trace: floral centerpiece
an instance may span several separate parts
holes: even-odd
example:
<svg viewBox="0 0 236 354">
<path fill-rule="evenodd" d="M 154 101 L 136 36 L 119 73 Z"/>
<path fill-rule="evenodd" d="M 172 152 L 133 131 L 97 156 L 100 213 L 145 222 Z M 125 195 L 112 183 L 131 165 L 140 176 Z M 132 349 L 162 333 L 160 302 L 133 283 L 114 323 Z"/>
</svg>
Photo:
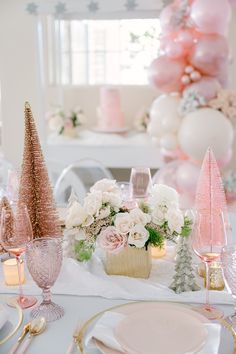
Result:
<svg viewBox="0 0 236 354">
<path fill-rule="evenodd" d="M 153 186 L 149 200 L 132 209 L 128 209 L 123 205 L 119 188 L 114 180 L 103 179 L 99 181 L 91 188 L 82 205 L 75 201 L 69 208 L 66 220 L 65 245 L 65 254 L 80 261 L 91 259 L 92 254 L 97 246 L 106 252 L 107 260 L 116 259 L 120 259 L 121 255 L 128 252 L 127 260 L 131 258 L 130 252 L 142 251 L 140 259 L 145 255 L 146 259 L 150 259 L 149 246 L 158 247 L 162 248 L 165 239 L 175 241 L 178 236 L 187 236 L 191 230 L 191 221 L 185 217 L 179 207 L 178 194 L 174 189 L 161 184 Z M 151 262 L 147 262 L 149 270 L 144 274 L 149 275 Z M 105 263 L 106 272 L 111 273 Z M 122 269 L 118 274 L 123 274 Z M 138 272 L 135 276 L 140 276 Z M 140 265 L 140 269 L 144 265 Z M 125 263 L 124 259 L 121 260 Z"/>
<path fill-rule="evenodd" d="M 58 108 L 52 111 L 47 112 L 46 117 L 50 131 L 55 132 L 59 135 L 69 136 L 67 137 L 73 138 L 77 137 L 78 133 L 78 127 L 82 126 L 85 122 L 85 115 L 83 111 L 80 107 L 76 107 L 69 112 L 67 113 L 60 108 Z"/>
</svg>

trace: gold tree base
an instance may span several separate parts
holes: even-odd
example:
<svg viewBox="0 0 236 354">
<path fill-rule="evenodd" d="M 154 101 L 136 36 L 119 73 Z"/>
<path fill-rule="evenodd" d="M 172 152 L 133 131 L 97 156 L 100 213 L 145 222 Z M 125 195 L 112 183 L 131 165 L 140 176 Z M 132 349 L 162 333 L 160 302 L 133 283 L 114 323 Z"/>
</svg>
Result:
<svg viewBox="0 0 236 354">
<path fill-rule="evenodd" d="M 151 259 L 152 261 L 151 252 L 151 248 L 146 249 L 144 248 L 138 249 L 140 248 L 131 247 L 127 246 L 122 251 L 117 254 L 113 254 L 109 253 L 106 254 L 105 268 L 107 275 L 120 275 L 138 278 L 148 278 L 150 274 L 151 268 Z"/>
</svg>

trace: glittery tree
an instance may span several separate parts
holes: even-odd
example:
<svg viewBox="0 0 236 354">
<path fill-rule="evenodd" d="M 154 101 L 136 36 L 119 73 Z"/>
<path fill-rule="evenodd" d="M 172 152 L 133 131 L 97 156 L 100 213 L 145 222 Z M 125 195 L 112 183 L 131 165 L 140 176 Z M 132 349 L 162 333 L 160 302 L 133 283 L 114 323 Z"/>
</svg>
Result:
<svg viewBox="0 0 236 354">
<path fill-rule="evenodd" d="M 212 239 L 213 235 L 215 244 L 220 244 L 224 243 L 224 232 L 222 232 L 222 222 L 224 221 L 226 229 L 230 229 L 230 224 L 227 209 L 225 194 L 220 172 L 215 158 L 213 153 L 211 149 L 209 148 L 206 153 L 203 161 L 200 176 L 198 182 L 195 202 L 195 206 L 196 212 L 203 216 L 201 222 L 199 226 L 199 231 L 203 238 L 208 239 Z M 222 221 L 222 216 L 225 218 Z"/>
<path fill-rule="evenodd" d="M 27 207 L 32 225 L 33 233 L 33 238 L 45 237 L 49 236 L 50 237 L 60 236 L 61 232 L 59 219 L 53 199 L 53 195 L 46 166 L 41 148 L 40 143 L 30 105 L 27 101 L 25 104 L 25 128 L 24 149 L 22 166 L 19 190 L 19 203 L 25 204 Z"/>
<path fill-rule="evenodd" d="M 175 273 L 172 284 L 169 287 L 177 293 L 180 293 L 188 291 L 196 291 L 201 289 L 196 283 L 194 272 L 192 265 L 192 255 L 189 246 L 187 237 L 181 237 L 179 243 L 177 253 L 175 268 Z"/>
<path fill-rule="evenodd" d="M 12 209 L 8 199 L 5 197 L 3 197 L 0 203 L 0 226 L 2 223 L 2 212 L 4 207 L 5 212 L 8 213 L 9 217 L 5 220 L 7 220 L 7 222 L 5 225 L 6 229 L 5 236 L 6 238 L 10 238 L 13 234 L 14 220 Z M 0 243 L 0 253 L 6 252 Z"/>
</svg>

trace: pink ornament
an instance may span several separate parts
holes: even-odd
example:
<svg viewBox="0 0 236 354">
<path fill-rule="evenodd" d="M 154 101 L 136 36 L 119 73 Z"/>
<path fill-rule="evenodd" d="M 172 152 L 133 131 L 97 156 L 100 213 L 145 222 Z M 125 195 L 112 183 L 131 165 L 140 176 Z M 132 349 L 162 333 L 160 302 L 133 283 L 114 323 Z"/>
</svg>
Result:
<svg viewBox="0 0 236 354">
<path fill-rule="evenodd" d="M 187 74 L 189 74 L 193 72 L 194 70 L 194 68 L 192 66 L 188 65 L 187 67 L 186 65 L 185 72 Z"/>
<path fill-rule="evenodd" d="M 227 210 L 225 194 L 221 177 L 219 169 L 215 158 L 213 153 L 211 149 L 209 148 L 204 158 L 201 169 L 200 176 L 198 182 L 196 196 L 195 201 L 195 205 L 196 211 L 204 216 L 203 221 L 200 225 L 200 230 L 199 237 L 209 240 L 214 233 L 214 239 L 218 241 L 219 245 L 223 244 L 224 238 L 224 233 L 222 229 L 222 219 L 221 214 L 223 211 L 225 219 L 227 218 Z"/>
<path fill-rule="evenodd" d="M 187 86 L 186 85 L 190 84 L 191 81 L 189 76 L 187 75 L 183 75 L 181 79 L 181 81 L 183 84 L 183 85 Z"/>
<path fill-rule="evenodd" d="M 194 46 L 191 54 L 189 59 L 191 64 L 198 69 L 203 73 L 207 75 L 216 76 L 221 72 L 222 66 L 225 66 L 229 56 L 229 50 L 228 43 L 225 37 L 218 35 L 206 35 L 199 39 L 195 46 Z"/>
<path fill-rule="evenodd" d="M 190 75 L 191 80 L 193 81 L 197 81 L 201 79 L 201 74 L 197 71 L 193 71 Z"/>
<path fill-rule="evenodd" d="M 221 87 L 217 79 L 210 77 L 204 76 L 206 77 L 202 77 L 200 80 L 189 85 L 185 90 L 192 89 L 203 95 L 207 101 L 215 97 L 216 97 L 217 93 L 220 89 Z"/>
<path fill-rule="evenodd" d="M 149 71 L 149 79 L 152 85 L 158 89 L 164 92 L 178 92 L 182 91 L 183 85 L 182 87 L 181 78 L 184 72 L 185 65 L 185 61 L 181 60 L 174 60 L 169 58 L 165 56 L 161 56 L 154 60 L 151 64 Z"/>
<path fill-rule="evenodd" d="M 210 33 L 226 34 L 230 20 L 231 16 L 231 9 L 228 0 L 214 0 L 214 2 L 211 0 L 195 0 L 192 5 L 191 10 L 191 18 L 197 27 L 201 32 Z"/>
</svg>

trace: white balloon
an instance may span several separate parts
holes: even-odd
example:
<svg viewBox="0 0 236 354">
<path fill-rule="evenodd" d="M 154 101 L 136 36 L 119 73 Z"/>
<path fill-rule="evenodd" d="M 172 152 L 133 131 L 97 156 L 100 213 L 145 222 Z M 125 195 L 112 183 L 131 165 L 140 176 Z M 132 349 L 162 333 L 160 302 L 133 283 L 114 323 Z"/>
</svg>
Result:
<svg viewBox="0 0 236 354">
<path fill-rule="evenodd" d="M 165 134 L 165 135 L 161 137 L 160 142 L 160 146 L 165 149 L 168 150 L 175 150 L 177 148 L 178 144 L 177 136 L 175 134 L 171 133 L 167 134 Z"/>
<path fill-rule="evenodd" d="M 175 95 L 169 94 L 171 95 L 162 95 L 157 98 L 152 104 L 150 111 L 150 116 L 151 122 L 156 122 L 158 125 L 158 137 L 166 133 L 171 133 L 177 131 L 179 127 L 181 122 L 181 118 L 178 113 L 178 108 L 180 103 L 180 99 L 179 95 Z"/>
<path fill-rule="evenodd" d="M 161 121 L 157 119 L 153 119 L 153 121 L 152 119 L 148 125 L 147 130 L 148 134 L 152 137 L 158 137 L 162 136 L 163 133 L 161 123 L 160 123 Z"/>
<path fill-rule="evenodd" d="M 182 121 L 178 134 L 178 139 L 180 147 L 184 153 L 195 160 L 202 160 L 208 147 L 211 147 L 217 159 L 219 159 L 227 153 L 232 146 L 234 135 L 234 131 L 231 122 L 219 111 L 209 108 L 201 108 L 187 115 Z"/>
</svg>

